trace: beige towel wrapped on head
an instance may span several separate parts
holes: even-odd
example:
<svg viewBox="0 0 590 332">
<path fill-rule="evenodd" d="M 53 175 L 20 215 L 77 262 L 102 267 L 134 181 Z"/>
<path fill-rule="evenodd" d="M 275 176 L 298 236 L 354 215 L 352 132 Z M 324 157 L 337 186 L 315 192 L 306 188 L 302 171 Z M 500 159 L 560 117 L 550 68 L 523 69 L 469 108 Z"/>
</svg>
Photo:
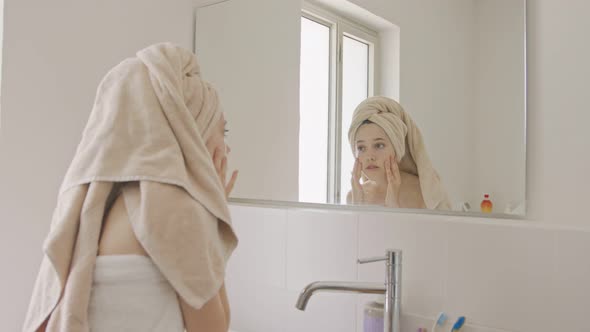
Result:
<svg viewBox="0 0 590 332">
<path fill-rule="evenodd" d="M 433 167 L 426 151 L 421 133 L 411 118 L 403 109 L 400 104 L 390 98 L 378 96 L 369 98 L 360 103 L 355 110 L 348 134 L 350 144 L 354 155 L 356 147 L 355 141 L 357 131 L 364 121 L 368 120 L 380 126 L 388 136 L 393 146 L 400 169 L 402 171 L 418 176 L 421 190 L 425 205 L 429 209 L 436 209 L 449 210 L 451 205 L 437 172 Z"/>
<path fill-rule="evenodd" d="M 223 282 L 226 263 L 238 241 L 233 232 L 223 186 L 217 175 L 205 143 L 221 115 L 216 92 L 201 77 L 195 54 L 170 44 L 157 44 L 138 52 L 136 57 L 125 60 L 110 71 L 99 86 L 95 103 L 78 149 L 61 187 L 49 234 L 43 246 L 44 255 L 23 330 L 34 332 L 51 313 L 46 331 L 89 331 L 87 311 L 91 291 L 92 279 L 106 202 L 114 183 L 134 181 L 140 185 L 123 187 L 123 193 L 134 233 L 158 268 L 183 299 L 193 307 L 199 308 L 217 293 Z"/>
</svg>

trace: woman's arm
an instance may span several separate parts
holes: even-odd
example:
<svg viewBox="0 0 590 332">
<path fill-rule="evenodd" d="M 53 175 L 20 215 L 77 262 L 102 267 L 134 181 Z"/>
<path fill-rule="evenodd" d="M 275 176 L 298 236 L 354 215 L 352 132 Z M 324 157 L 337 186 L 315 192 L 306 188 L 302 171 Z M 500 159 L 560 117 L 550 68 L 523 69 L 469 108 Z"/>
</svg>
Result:
<svg viewBox="0 0 590 332">
<path fill-rule="evenodd" d="M 230 310 L 229 303 L 226 291 L 225 283 L 224 283 L 221 288 L 219 293 L 221 298 L 222 304 L 224 308 L 226 319 L 228 323 L 228 327 L 231 320 Z"/>
<path fill-rule="evenodd" d="M 178 296 L 184 322 L 185 328 L 187 332 L 227 332 L 229 328 L 229 307 L 224 285 L 222 286 L 219 292 L 199 309 L 194 308 L 184 301 L 181 296 Z"/>
</svg>

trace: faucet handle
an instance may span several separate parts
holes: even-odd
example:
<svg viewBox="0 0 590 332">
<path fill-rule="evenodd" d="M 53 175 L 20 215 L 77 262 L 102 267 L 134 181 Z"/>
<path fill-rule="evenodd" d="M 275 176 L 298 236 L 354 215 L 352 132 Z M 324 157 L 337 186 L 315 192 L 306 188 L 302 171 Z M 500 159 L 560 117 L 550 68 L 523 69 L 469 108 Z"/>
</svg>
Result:
<svg viewBox="0 0 590 332">
<path fill-rule="evenodd" d="M 385 256 L 381 256 L 365 258 L 357 260 L 358 264 L 363 264 L 381 261 L 389 261 L 391 265 L 392 264 L 399 264 L 401 263 L 401 259 L 402 251 L 398 249 L 387 249 L 386 252 Z"/>
<path fill-rule="evenodd" d="M 388 260 L 388 257 L 384 256 L 380 256 L 376 257 L 372 257 L 360 259 L 357 260 L 357 263 L 360 264 L 372 263 L 373 262 L 384 261 Z"/>
</svg>

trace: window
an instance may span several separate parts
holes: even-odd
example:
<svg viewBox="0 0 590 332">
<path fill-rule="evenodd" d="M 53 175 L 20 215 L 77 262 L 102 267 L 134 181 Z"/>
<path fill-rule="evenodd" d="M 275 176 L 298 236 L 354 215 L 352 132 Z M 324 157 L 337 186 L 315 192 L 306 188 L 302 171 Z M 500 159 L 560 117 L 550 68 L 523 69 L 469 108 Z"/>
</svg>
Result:
<svg viewBox="0 0 590 332">
<path fill-rule="evenodd" d="M 378 33 L 322 9 L 306 5 L 301 18 L 300 114 L 299 157 L 299 201 L 321 203 L 345 203 L 347 194 L 350 189 L 350 176 L 354 162 L 354 158 L 348 140 L 348 130 L 354 110 L 359 103 L 373 94 L 375 65 L 374 55 L 377 47 Z"/>
</svg>

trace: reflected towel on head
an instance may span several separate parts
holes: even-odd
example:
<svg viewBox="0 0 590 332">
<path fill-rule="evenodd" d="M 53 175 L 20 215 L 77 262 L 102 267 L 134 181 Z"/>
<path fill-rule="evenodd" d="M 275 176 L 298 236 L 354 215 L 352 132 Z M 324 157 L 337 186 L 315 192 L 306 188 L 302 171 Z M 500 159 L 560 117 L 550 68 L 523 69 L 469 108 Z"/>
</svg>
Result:
<svg viewBox="0 0 590 332">
<path fill-rule="evenodd" d="M 412 119 L 396 100 L 385 97 L 378 96 L 368 98 L 359 104 L 355 110 L 348 134 L 349 142 L 354 155 L 356 144 L 355 145 L 357 131 L 364 121 L 369 120 L 382 128 L 387 135 L 392 144 L 400 170 L 418 176 L 425 205 L 428 209 L 451 210 L 451 203 L 438 175 L 429 158 L 420 131 Z"/>
<path fill-rule="evenodd" d="M 217 293 L 223 282 L 227 260 L 238 243 L 232 228 L 225 193 L 205 144 L 221 115 L 217 94 L 211 86 L 202 80 L 196 57 L 192 52 L 171 44 L 165 43 L 153 45 L 138 52 L 136 56 L 120 63 L 109 72 L 100 83 L 93 108 L 82 138 L 61 187 L 48 236 L 43 245 L 44 255 L 23 330 L 34 331 L 50 316 L 46 331 L 88 331 L 88 307 L 99 240 L 107 199 L 115 184 L 133 182 L 122 186 L 122 194 L 135 235 L 155 264 L 180 296 L 193 307 L 199 308 Z"/>
</svg>

